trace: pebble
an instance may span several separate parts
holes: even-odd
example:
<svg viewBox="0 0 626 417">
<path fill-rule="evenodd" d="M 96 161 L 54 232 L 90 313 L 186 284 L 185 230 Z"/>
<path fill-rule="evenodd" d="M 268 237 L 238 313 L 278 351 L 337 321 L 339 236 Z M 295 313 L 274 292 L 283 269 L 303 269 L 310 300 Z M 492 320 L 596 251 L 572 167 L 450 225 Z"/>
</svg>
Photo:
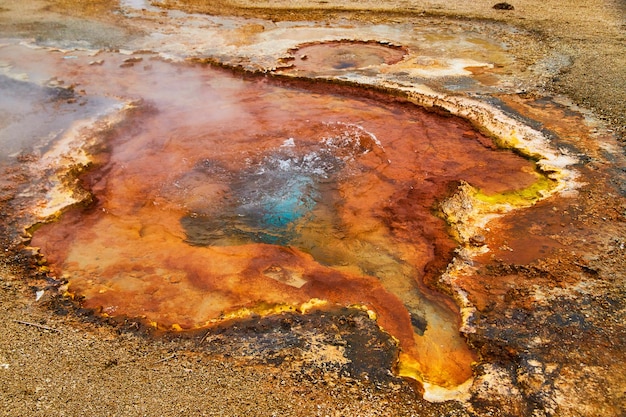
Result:
<svg viewBox="0 0 626 417">
<path fill-rule="evenodd" d="M 486 239 L 484 235 L 480 234 L 476 234 L 470 238 L 469 242 L 472 246 L 479 247 L 484 246 L 486 243 Z"/>
<path fill-rule="evenodd" d="M 515 9 L 514 6 L 506 2 L 502 2 L 500 3 L 496 3 L 493 7 L 493 9 L 500 10 L 513 10 Z"/>
</svg>

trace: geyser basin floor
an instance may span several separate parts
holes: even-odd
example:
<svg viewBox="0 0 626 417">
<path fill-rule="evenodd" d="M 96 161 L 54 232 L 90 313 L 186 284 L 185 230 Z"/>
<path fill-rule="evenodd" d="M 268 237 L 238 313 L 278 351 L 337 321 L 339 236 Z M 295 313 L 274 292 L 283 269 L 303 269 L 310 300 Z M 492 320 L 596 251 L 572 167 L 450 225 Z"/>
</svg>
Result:
<svg viewBox="0 0 626 417">
<path fill-rule="evenodd" d="M 470 379 L 473 356 L 458 333 L 459 319 L 444 298 L 421 285 L 425 276 L 444 269 L 456 244 L 448 235 L 444 221 L 432 215 L 438 201 L 445 199 L 460 179 L 491 195 L 531 187 L 539 178 L 532 163 L 508 151 L 499 150 L 462 120 L 429 114 L 413 106 L 298 88 L 279 87 L 259 78 L 244 80 L 206 67 L 169 64 L 143 56 L 143 61 L 130 67 L 128 57 L 101 53 L 98 65 L 88 65 L 94 58 L 78 53 L 70 60 L 44 50 L 29 50 L 13 63 L 26 68 L 29 62 L 45 61 L 91 94 L 144 98 L 127 116 L 126 122 L 109 135 L 106 152 L 98 155 L 96 165 L 83 179 L 83 184 L 93 195 L 94 203 L 86 209 L 73 209 L 35 233 L 32 244 L 39 248 L 56 274 L 69 280 L 69 291 L 84 298 L 84 306 L 101 310 L 103 314 L 137 316 L 166 328 L 196 328 L 251 311 L 263 313 L 298 308 L 315 298 L 337 305 L 363 305 L 375 312 L 382 327 L 398 339 L 405 359 L 414 362 L 425 381 L 448 388 Z"/>
<path fill-rule="evenodd" d="M 476 309 L 470 327 L 463 330 L 478 353 L 470 399 L 464 403 L 430 404 L 410 390 L 406 383 L 390 376 L 378 382 L 370 378 L 344 379 L 323 353 L 342 349 L 326 310 L 307 315 L 289 314 L 307 333 L 303 344 L 293 346 L 279 363 L 258 348 L 256 331 L 239 320 L 230 329 L 240 329 L 240 339 L 229 339 L 230 332 L 206 340 L 202 348 L 227 348 L 228 357 L 193 352 L 204 331 L 185 345 L 174 332 L 175 343 L 118 332 L 135 324 L 132 319 L 86 321 L 81 312 L 57 315 L 66 309 L 49 282 L 22 269 L 11 274 L 4 264 L 23 266 L 29 262 L 16 251 L 0 251 L 0 309 L 4 319 L 0 331 L 0 407 L 12 415 L 205 415 L 294 415 L 427 416 L 437 415 L 592 416 L 625 414 L 625 328 L 626 226 L 622 150 L 613 146 L 611 136 L 592 115 L 574 107 L 554 104 L 545 91 L 570 91 L 579 104 L 600 103 L 622 121 L 624 113 L 624 77 L 623 16 L 616 5 L 582 2 L 565 5 L 555 1 L 531 1 L 511 12 L 493 10 L 491 2 L 411 2 L 412 12 L 401 2 L 369 2 L 372 7 L 395 8 L 395 15 L 322 11 L 315 14 L 321 23 L 301 22 L 309 36 L 268 29 L 282 24 L 266 21 L 242 27 L 231 21 L 212 30 L 213 17 L 163 13 L 155 8 L 120 13 L 115 1 L 0 1 L 0 30 L 6 37 L 32 39 L 43 45 L 164 51 L 170 56 L 216 56 L 238 64 L 241 56 L 219 37 L 245 44 L 249 62 L 267 62 L 265 45 L 283 51 L 303 42 L 337 39 L 385 40 L 408 47 L 415 55 L 405 63 L 412 74 L 402 77 L 405 86 L 419 84 L 422 74 L 442 75 L 439 58 L 462 57 L 496 65 L 473 79 L 491 86 L 491 93 L 467 78 L 445 77 L 445 84 L 457 97 L 465 91 L 484 92 L 481 101 L 494 104 L 491 94 L 498 92 L 500 99 L 520 113 L 506 112 L 556 137 L 551 147 L 574 153 L 584 162 L 573 167 L 580 175 L 579 195 L 555 195 L 540 203 L 490 222 L 483 232 L 490 251 L 456 281 Z M 30 181 L 30 190 L 37 190 L 44 171 L 36 158 L 24 158 L 19 170 L 3 178 L 7 185 Z M 0 198 L 1 225 L 11 224 L 26 206 L 7 200 Z M 468 49 L 468 41 L 477 37 L 507 49 L 507 59 L 484 55 L 485 42 Z M 257 6 L 277 7 L 277 2 L 254 2 L 254 9 L 233 9 L 255 18 L 265 14 Z M 290 19 L 311 19 L 310 10 L 286 10 L 281 16 Z M 44 76 L 63 75 L 68 86 L 71 78 L 44 59 Z M 370 339 L 361 339 L 360 358 L 374 351 Z M 332 2 L 312 6 L 336 8 L 338 4 L 363 7 L 364 2 Z M 13 320 L 35 323 L 58 329 L 61 333 L 21 324 Z M 282 315 L 259 320 L 259 328 L 271 320 L 281 326 Z M 130 27 L 137 42 L 118 36 Z M 463 22 L 437 16 L 463 13 Z M 310 318 L 319 317 L 326 326 L 310 325 Z M 367 30 L 382 22 L 389 24 L 382 30 Z M 296 41 L 287 46 L 275 41 L 286 38 Z M 280 344 L 293 335 L 284 331 Z M 97 17 L 99 22 L 84 19 L 85 14 Z M 264 346 L 274 349 L 271 337 Z M 513 23 L 513 28 L 491 20 Z M 361 328 L 350 331 L 362 337 Z M 623 122 L 611 126 L 623 130 Z"/>
</svg>

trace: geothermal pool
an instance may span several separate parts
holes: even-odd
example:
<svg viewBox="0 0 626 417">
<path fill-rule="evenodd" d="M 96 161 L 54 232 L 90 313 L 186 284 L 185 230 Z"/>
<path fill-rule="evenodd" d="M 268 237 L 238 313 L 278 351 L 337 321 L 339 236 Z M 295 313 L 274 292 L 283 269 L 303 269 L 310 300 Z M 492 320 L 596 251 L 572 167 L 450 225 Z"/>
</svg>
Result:
<svg viewBox="0 0 626 417">
<path fill-rule="evenodd" d="M 90 149 L 91 162 L 76 186 L 89 192 L 90 198 L 63 212 L 58 219 L 35 230 L 31 244 L 45 257 L 53 275 L 68 281 L 68 293 L 102 315 L 137 317 L 158 328 L 177 331 L 202 328 L 243 317 L 344 306 L 366 309 L 382 328 L 396 338 L 401 350 L 400 364 L 420 380 L 444 387 L 456 387 L 471 378 L 474 356 L 459 333 L 460 318 L 454 302 L 425 285 L 444 270 L 458 245 L 438 211 L 438 204 L 453 194 L 461 180 L 488 196 L 524 190 L 542 178 L 532 162 L 497 146 L 460 118 L 435 114 L 377 93 L 320 82 L 303 82 L 263 76 L 247 76 L 202 65 L 167 62 L 148 53 L 130 56 L 112 52 L 93 54 L 83 51 L 66 52 L 8 46 L 0 49 L 3 60 L 33 76 L 66 81 L 84 104 L 71 115 L 81 119 L 117 102 L 121 121 L 93 132 L 98 144 Z"/>
</svg>

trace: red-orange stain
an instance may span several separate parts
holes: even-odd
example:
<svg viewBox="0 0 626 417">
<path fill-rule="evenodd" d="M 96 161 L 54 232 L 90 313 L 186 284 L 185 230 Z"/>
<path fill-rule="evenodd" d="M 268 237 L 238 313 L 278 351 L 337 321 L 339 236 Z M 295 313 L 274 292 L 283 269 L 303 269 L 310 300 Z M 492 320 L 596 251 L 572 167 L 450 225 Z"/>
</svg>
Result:
<svg viewBox="0 0 626 417">
<path fill-rule="evenodd" d="M 385 64 L 390 65 L 401 61 L 408 51 L 403 48 L 371 42 L 330 41 L 330 42 L 305 44 L 293 51 L 294 58 L 292 64 L 294 70 L 302 74 L 336 73 L 346 70 L 361 70 L 371 67 L 375 67 Z"/>
<path fill-rule="evenodd" d="M 40 51 L 30 51 L 36 58 L 48 61 L 56 76 L 81 85 L 88 93 L 143 100 L 134 114 L 107 138 L 107 152 L 99 156 L 99 163 L 83 177 L 84 186 L 94 194 L 94 203 L 87 209 L 76 208 L 35 232 L 32 242 L 47 258 L 54 273 L 68 277 L 70 291 L 84 297 L 84 305 L 110 315 L 137 316 L 166 328 L 176 324 L 184 328 L 203 326 L 229 312 L 262 304 L 300 304 L 316 297 L 341 305 L 362 304 L 375 311 L 381 326 L 398 339 L 402 350 L 420 363 L 427 381 L 450 387 L 471 377 L 470 365 L 474 357 L 458 333 L 458 316 L 443 297 L 427 288 L 423 279 L 435 276 L 449 262 L 455 243 L 447 236 L 445 223 L 433 215 L 435 204 L 446 196 L 459 179 L 489 193 L 525 188 L 536 180 L 532 164 L 508 151 L 494 150 L 488 139 L 475 132 L 462 120 L 427 113 L 413 106 L 345 95 L 278 86 L 261 79 L 244 80 L 206 67 L 178 65 L 147 59 L 131 67 L 119 67 L 125 60 L 113 54 L 101 55 L 104 65 L 88 66 L 89 57 L 81 56 L 69 62 Z M 235 232 L 227 230 L 219 243 L 193 246 L 181 221 L 202 219 L 199 229 L 217 219 L 241 221 L 236 204 L 244 204 L 247 192 L 252 200 L 266 185 L 253 186 L 260 172 L 287 161 L 311 158 L 316 154 L 335 164 L 325 173 L 311 175 L 315 204 L 303 216 L 289 224 L 289 237 L 279 245 L 248 238 L 259 231 L 247 223 Z M 409 311 L 427 322 L 422 336 L 412 326 Z M 29 58 L 24 56 L 19 64 L 28 68 Z M 304 165 L 292 173 L 307 173 Z"/>
</svg>

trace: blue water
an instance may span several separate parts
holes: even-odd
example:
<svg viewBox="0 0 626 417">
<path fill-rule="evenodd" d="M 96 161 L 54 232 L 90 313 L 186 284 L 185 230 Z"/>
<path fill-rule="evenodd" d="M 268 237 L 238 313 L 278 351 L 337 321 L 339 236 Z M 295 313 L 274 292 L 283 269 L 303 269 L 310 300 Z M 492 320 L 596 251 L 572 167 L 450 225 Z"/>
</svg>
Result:
<svg viewBox="0 0 626 417">
<path fill-rule="evenodd" d="M 263 196 L 259 204 L 260 213 L 262 213 L 260 225 L 263 227 L 276 228 L 282 228 L 301 218 L 307 213 L 314 208 L 316 203 L 315 199 L 316 195 L 315 184 L 312 178 L 305 175 L 299 175 L 288 179 L 282 186 Z"/>
<path fill-rule="evenodd" d="M 248 242 L 287 245 L 297 236 L 296 226 L 299 222 L 306 221 L 306 216 L 313 211 L 321 198 L 320 182 L 328 182 L 329 177 L 342 167 L 342 161 L 328 153 L 309 152 L 303 155 L 297 155 L 293 151 L 280 149 L 253 165 L 247 170 L 238 173 L 234 179 L 230 176 L 228 185 L 231 191 L 226 203 L 221 205 L 218 211 L 205 215 L 186 216 L 180 221 L 186 231 L 188 243 L 200 246 L 215 246 L 241 244 Z M 214 181 L 218 171 L 213 165 L 209 169 L 203 165 L 200 170 L 207 174 L 207 181 Z"/>
<path fill-rule="evenodd" d="M 236 211 L 240 222 L 244 223 L 248 231 L 246 233 L 251 241 L 256 242 L 284 245 L 288 244 L 294 233 L 292 225 L 301 219 L 315 207 L 318 196 L 315 179 L 310 175 L 299 172 L 282 172 L 268 171 L 254 181 L 252 177 L 247 180 L 253 180 L 236 192 L 242 196 Z M 239 231 L 244 232 L 240 227 Z"/>
</svg>

